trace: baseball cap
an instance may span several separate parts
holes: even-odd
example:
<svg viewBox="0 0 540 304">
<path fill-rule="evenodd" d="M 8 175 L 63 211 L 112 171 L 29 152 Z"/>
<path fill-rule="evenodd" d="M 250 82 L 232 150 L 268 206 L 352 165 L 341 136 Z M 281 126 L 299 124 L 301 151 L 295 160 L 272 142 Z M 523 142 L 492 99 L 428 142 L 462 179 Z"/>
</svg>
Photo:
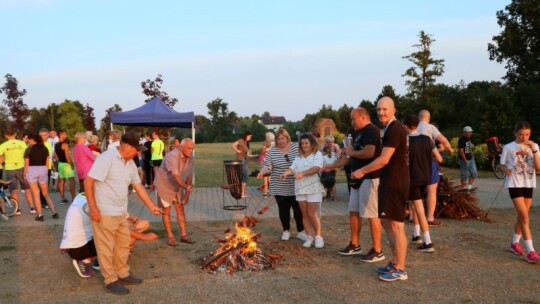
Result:
<svg viewBox="0 0 540 304">
<path fill-rule="evenodd" d="M 139 151 L 145 151 L 147 148 L 142 145 L 141 146 L 139 142 L 140 138 L 140 134 L 136 132 L 130 131 L 129 131 L 124 134 L 123 134 L 121 138 L 121 142 L 128 144 L 135 148 Z"/>
<path fill-rule="evenodd" d="M 473 132 L 473 129 L 469 126 L 467 126 L 463 128 L 463 131 L 466 132 Z"/>
</svg>

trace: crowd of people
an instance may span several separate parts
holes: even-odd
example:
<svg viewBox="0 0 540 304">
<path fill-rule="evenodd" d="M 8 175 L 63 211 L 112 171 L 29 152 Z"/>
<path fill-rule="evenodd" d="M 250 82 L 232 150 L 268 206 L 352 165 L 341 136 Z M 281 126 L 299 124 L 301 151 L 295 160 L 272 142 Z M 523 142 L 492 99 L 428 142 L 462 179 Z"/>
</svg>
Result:
<svg viewBox="0 0 540 304">
<path fill-rule="evenodd" d="M 351 126 L 341 148 L 332 137 L 325 137 L 323 145 L 312 132 L 301 133 L 296 144 L 285 129 L 280 129 L 271 140 L 266 140 L 259 160 L 261 165 L 257 178 L 263 180 L 264 197 L 273 196 L 277 203 L 282 230 L 281 240 L 288 241 L 291 236 L 291 208 L 296 228 L 296 237 L 303 241 L 303 247 L 324 248 L 321 216 L 321 205 L 325 197 L 336 199 L 335 171 L 344 166 L 348 169 L 350 242 L 337 253 L 348 256 L 358 255 L 362 262 L 372 263 L 386 260 L 382 244 L 383 229 L 392 252 L 388 264 L 375 268 L 381 281 L 407 280 L 406 260 L 408 244 L 404 223 L 408 220 L 413 223 L 412 241 L 420 252 L 432 253 L 436 250 L 428 227 L 442 225 L 434 216 L 442 151 L 454 152 L 449 142 L 430 121 L 429 111 L 423 109 L 418 116 L 408 114 L 401 122 L 395 117 L 396 109 L 392 99 L 384 97 L 377 102 L 377 115 L 384 128 L 382 132 L 371 120 L 369 111 L 356 107 L 351 113 Z M 16 131 L 8 128 L 5 132 L 7 141 L 0 145 L 0 159 L 8 181 L 0 181 L 10 188 L 11 196 L 18 200 L 20 190 L 24 190 L 30 213 L 36 214 L 35 221 L 44 221 L 43 209 L 49 207 L 53 219 L 60 218 L 48 190 L 52 176 L 58 171 L 58 183 L 52 186 L 60 192 L 61 204 L 70 204 L 66 216 L 60 249 L 69 255 L 78 274 L 82 277 L 90 277 L 92 268 L 101 271 L 106 291 L 116 294 L 128 294 L 127 285 L 140 284 L 143 280 L 131 275 L 128 259 L 136 240 L 152 241 L 158 238 L 155 233 L 148 233 L 149 222 L 128 214 L 130 186 L 153 215 L 161 215 L 169 246 L 178 246 L 171 224 L 171 217 L 175 217 L 180 233 L 180 243 L 194 244 L 187 231 L 185 208 L 193 191 L 192 181 L 194 169 L 193 152 L 196 144 L 189 138 L 177 139 L 167 154 L 157 131 L 149 132 L 143 140 L 137 132 L 109 131 L 99 148 L 99 138 L 82 133 L 75 134 L 75 148 L 70 152 L 65 131 L 45 130 L 25 136 L 27 143 L 17 139 Z M 530 139 L 531 126 L 523 121 L 515 126 L 515 141 L 504 146 L 500 161 L 507 173 L 505 184 L 518 214 L 509 249 L 515 255 L 526 255 L 527 262 L 538 263 L 539 257 L 533 246 L 529 218 L 533 190 L 536 186 L 536 170 L 540 169 L 540 147 Z M 466 126 L 458 143 L 458 158 L 463 189 L 470 189 L 477 176 L 471 126 Z M 247 197 L 247 165 L 250 154 L 251 133 L 246 132 L 242 138 L 232 144 L 237 159 L 243 163 L 242 196 Z M 364 255 L 360 242 L 362 219 L 368 219 L 372 244 Z M 158 193 L 156 202 L 150 198 L 147 188 Z M 79 181 L 79 194 L 75 195 L 75 173 Z M 67 181 L 70 200 L 65 194 Z M 409 207 L 411 218 L 405 218 Z M 4 203 L 0 198 L 1 208 L 5 211 Z M 520 245 L 522 237 L 525 250 Z M 176 216 L 172 216 L 173 205 Z"/>
</svg>

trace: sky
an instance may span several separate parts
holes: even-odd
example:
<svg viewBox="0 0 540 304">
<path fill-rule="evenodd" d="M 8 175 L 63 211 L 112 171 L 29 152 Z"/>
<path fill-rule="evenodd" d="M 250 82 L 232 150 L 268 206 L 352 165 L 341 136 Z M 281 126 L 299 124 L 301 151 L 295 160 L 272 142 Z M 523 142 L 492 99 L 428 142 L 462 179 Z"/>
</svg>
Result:
<svg viewBox="0 0 540 304">
<path fill-rule="evenodd" d="M 2 29 L 0 48 L 0 76 L 10 73 L 28 93 L 24 98 L 29 107 L 43 107 L 69 99 L 91 104 L 99 121 L 107 109 L 117 102 L 124 110 L 131 110 L 145 103 L 140 83 L 162 73 L 164 82 L 162 89 L 180 101 L 173 109 L 181 112 L 194 111 L 196 115 L 208 115 L 207 103 L 218 97 L 228 104 L 228 108 L 241 116 L 259 115 L 266 111 L 293 121 L 301 120 L 307 113 L 315 113 L 325 104 L 337 109 L 343 105 L 356 106 L 364 99 L 374 101 L 385 85 L 392 85 L 398 94 L 406 94 L 404 72 L 411 64 L 401 57 L 414 52 L 420 30 L 432 35 L 436 41 L 432 46 L 433 58 L 445 60 L 445 73 L 437 82 L 454 85 L 462 81 L 500 81 L 505 73 L 504 65 L 489 60 L 487 45 L 501 30 L 497 23 L 496 12 L 504 9 L 511 0 L 486 0 L 340 1 L 233 1 L 164 1 L 0 0 L 0 25 Z"/>
</svg>

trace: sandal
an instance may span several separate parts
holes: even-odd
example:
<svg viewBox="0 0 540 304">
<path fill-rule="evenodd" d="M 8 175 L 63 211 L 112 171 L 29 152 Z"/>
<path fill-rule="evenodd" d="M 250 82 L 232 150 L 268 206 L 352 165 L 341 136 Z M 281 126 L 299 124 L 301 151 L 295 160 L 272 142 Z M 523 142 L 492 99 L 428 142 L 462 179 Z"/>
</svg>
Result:
<svg viewBox="0 0 540 304">
<path fill-rule="evenodd" d="M 178 244 L 177 244 L 175 239 L 174 236 L 170 236 L 168 239 L 168 245 L 172 247 L 178 246 Z"/>
<path fill-rule="evenodd" d="M 181 236 L 181 242 L 184 243 L 191 244 L 196 243 L 187 235 L 183 235 L 185 236 Z"/>
</svg>

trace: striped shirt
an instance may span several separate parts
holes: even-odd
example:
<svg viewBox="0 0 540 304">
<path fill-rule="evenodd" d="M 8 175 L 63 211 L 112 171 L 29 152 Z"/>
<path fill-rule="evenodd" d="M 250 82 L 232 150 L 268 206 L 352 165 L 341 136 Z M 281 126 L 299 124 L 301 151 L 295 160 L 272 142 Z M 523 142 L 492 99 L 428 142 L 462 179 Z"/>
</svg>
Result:
<svg viewBox="0 0 540 304">
<path fill-rule="evenodd" d="M 282 196 L 295 196 L 295 182 L 294 175 L 289 176 L 283 180 L 279 178 L 292 164 L 298 154 L 298 144 L 292 142 L 288 153 L 282 153 L 277 147 L 273 147 L 267 152 L 263 167 L 271 167 L 271 172 L 270 181 L 269 194 L 273 196 L 277 195 Z"/>
</svg>

